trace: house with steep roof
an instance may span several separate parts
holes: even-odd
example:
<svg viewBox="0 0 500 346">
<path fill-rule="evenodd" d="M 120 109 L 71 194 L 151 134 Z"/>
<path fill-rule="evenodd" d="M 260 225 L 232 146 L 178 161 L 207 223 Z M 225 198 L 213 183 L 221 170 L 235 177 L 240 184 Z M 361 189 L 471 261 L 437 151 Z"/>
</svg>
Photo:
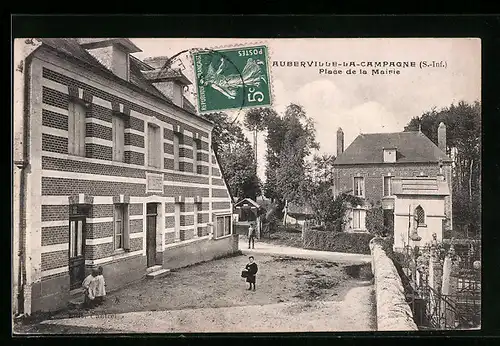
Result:
<svg viewBox="0 0 500 346">
<path fill-rule="evenodd" d="M 453 224 L 452 213 L 452 160 L 446 155 L 446 126 L 441 122 L 438 131 L 438 145 L 436 145 L 420 131 L 408 132 L 361 134 L 344 150 L 344 133 L 340 127 L 337 132 L 337 157 L 334 163 L 334 194 L 350 193 L 364 200 L 364 205 L 353 206 L 349 213 L 346 231 L 355 232 L 366 232 L 366 212 L 369 207 L 380 205 L 384 211 L 384 224 L 394 230 L 395 247 L 430 241 L 434 232 L 440 240 L 444 229 L 451 229 Z"/>
<path fill-rule="evenodd" d="M 194 106 L 185 97 L 184 91 L 191 83 L 179 68 L 162 69 L 169 58 L 151 59 L 152 65 L 131 55 L 141 51 L 131 40 L 122 38 L 74 39 L 30 39 L 32 49 L 22 56 L 17 49 L 14 57 L 16 62 L 14 126 L 15 132 L 14 200 L 13 303 L 15 313 L 25 314 L 62 308 L 81 292 L 82 281 L 92 268 L 102 265 L 109 290 L 113 290 L 146 276 L 155 277 L 166 274 L 168 270 L 225 255 L 237 251 L 237 243 L 232 231 L 232 198 L 211 143 L 213 122 L 196 114 Z"/>
</svg>

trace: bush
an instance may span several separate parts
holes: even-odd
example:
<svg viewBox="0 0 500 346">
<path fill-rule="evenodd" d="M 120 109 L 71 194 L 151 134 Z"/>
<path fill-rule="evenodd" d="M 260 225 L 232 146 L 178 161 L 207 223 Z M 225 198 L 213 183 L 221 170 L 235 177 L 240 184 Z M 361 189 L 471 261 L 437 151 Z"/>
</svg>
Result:
<svg viewBox="0 0 500 346">
<path fill-rule="evenodd" d="M 375 236 L 368 233 L 355 233 L 337 232 L 325 231 L 314 229 L 304 231 L 304 241 L 303 239 L 304 248 L 308 249 L 326 251 L 351 253 L 366 254 L 370 254 L 369 241 Z"/>
<path fill-rule="evenodd" d="M 277 232 L 281 232 L 296 233 L 301 233 L 302 231 L 302 226 L 300 225 L 287 225 L 286 227 L 282 225 L 279 225 L 277 228 Z"/>
</svg>

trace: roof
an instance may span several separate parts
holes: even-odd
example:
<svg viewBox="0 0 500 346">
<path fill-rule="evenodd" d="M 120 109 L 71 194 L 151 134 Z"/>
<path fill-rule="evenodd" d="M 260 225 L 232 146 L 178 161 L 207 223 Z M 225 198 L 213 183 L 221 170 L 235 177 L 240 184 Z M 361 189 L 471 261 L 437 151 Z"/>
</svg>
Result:
<svg viewBox="0 0 500 346">
<path fill-rule="evenodd" d="M 84 42 L 84 44 L 93 44 L 98 41 L 102 43 L 103 39 L 88 39 L 66 38 L 39 38 L 38 40 L 45 46 L 55 51 L 90 66 L 101 73 L 106 74 L 118 81 L 119 80 L 123 83 L 129 83 L 152 95 L 175 107 L 178 107 L 167 97 L 158 90 L 144 75 L 145 72 L 154 68 L 134 57 L 130 56 L 130 80 L 128 82 L 120 78 L 115 75 L 103 65 L 82 46 L 79 42 Z M 203 117 L 196 114 L 196 108 L 185 98 L 182 108 L 197 118 L 202 119 L 208 123 L 213 124 L 213 122 Z M 121 45 L 123 40 L 130 41 L 125 39 L 116 39 Z"/>
<path fill-rule="evenodd" d="M 423 195 L 428 196 L 432 195 L 437 196 L 446 196 L 450 194 L 449 187 L 446 181 L 440 179 L 435 177 L 434 178 L 424 177 L 415 177 L 411 178 L 395 178 L 393 181 L 393 194 L 397 196 L 400 195 Z"/>
<path fill-rule="evenodd" d="M 240 201 L 234 204 L 236 205 L 233 206 L 237 207 L 245 203 L 248 203 L 257 208 L 260 208 L 260 205 L 258 204 L 250 198 L 245 198 Z"/>
<path fill-rule="evenodd" d="M 111 43 L 113 44 L 117 44 L 121 45 L 127 49 L 129 53 L 133 53 L 142 52 L 142 50 L 134 44 L 131 40 L 124 38 L 78 38 L 77 40 L 79 44 L 85 48 L 99 48 L 107 46 Z"/>
<path fill-rule="evenodd" d="M 176 80 L 180 82 L 180 83 L 184 85 L 188 85 L 192 84 L 190 80 L 182 73 L 180 69 L 157 69 L 149 71 L 144 71 L 142 72 L 145 77 L 152 82 L 161 80 L 166 79 Z"/>
<path fill-rule="evenodd" d="M 440 160 L 444 162 L 451 162 L 452 160 L 424 134 L 418 131 L 407 132 L 387 133 L 360 134 L 343 153 L 336 158 L 334 165 L 371 164 L 379 164 L 384 163 L 383 158 L 383 148 L 397 148 L 396 163 L 438 163 Z"/>
</svg>

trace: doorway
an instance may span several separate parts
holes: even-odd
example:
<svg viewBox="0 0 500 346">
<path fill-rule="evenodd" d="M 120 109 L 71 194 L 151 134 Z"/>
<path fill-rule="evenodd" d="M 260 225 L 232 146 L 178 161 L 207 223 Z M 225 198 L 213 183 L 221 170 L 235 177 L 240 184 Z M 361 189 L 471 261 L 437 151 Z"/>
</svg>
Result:
<svg viewBox="0 0 500 346">
<path fill-rule="evenodd" d="M 157 231 L 158 203 L 147 203 L 146 208 L 146 247 L 147 267 L 155 266 L 156 262 L 156 237 Z"/>
<path fill-rule="evenodd" d="M 69 263 L 70 285 L 70 290 L 80 287 L 85 277 L 85 253 L 86 231 L 86 217 L 83 215 L 75 215 L 70 217 L 69 230 Z"/>
<path fill-rule="evenodd" d="M 386 234 L 386 236 L 390 235 L 394 235 L 394 210 L 392 209 L 384 209 L 383 212 L 383 223 L 385 230 L 388 234 Z"/>
</svg>

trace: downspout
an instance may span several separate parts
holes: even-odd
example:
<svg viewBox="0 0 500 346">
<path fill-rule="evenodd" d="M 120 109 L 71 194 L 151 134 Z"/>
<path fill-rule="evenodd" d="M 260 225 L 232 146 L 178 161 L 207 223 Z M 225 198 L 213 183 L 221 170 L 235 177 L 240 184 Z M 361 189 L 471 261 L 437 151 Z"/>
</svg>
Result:
<svg viewBox="0 0 500 346">
<path fill-rule="evenodd" d="M 26 280 L 26 242 L 28 241 L 26 235 L 26 217 L 27 175 L 29 172 L 29 130 L 30 94 L 30 82 L 31 78 L 30 71 L 32 59 L 32 53 L 39 45 L 36 46 L 31 39 L 31 43 L 25 42 L 20 63 L 14 68 L 21 69 L 23 76 L 18 80 L 21 84 L 20 89 L 24 95 L 18 101 L 22 104 L 17 108 L 23 110 L 18 113 L 15 113 L 14 116 L 21 116 L 22 130 L 22 140 L 20 160 L 14 161 L 14 165 L 20 169 L 19 192 L 19 237 L 18 260 L 18 270 L 17 274 L 18 280 L 17 300 L 18 304 L 17 310 L 19 317 L 29 312 L 25 312 L 25 299 L 24 295 Z M 34 46 L 32 50 L 25 54 L 26 47 L 29 43 Z M 14 156 L 15 160 L 18 157 Z"/>
<path fill-rule="evenodd" d="M 26 278 L 25 256 L 26 240 L 26 195 L 27 197 L 26 185 L 29 163 L 29 145 L 29 134 L 28 130 L 29 122 L 29 86 L 30 76 L 29 71 L 31 63 L 31 59 L 26 59 L 23 65 L 23 85 L 22 87 L 24 91 L 22 121 L 23 125 L 22 132 L 23 143 L 22 144 L 22 162 L 16 162 L 17 167 L 21 169 L 19 191 L 19 238 L 19 260 L 18 283 L 18 310 L 20 315 L 24 314 L 24 293 Z"/>
</svg>

